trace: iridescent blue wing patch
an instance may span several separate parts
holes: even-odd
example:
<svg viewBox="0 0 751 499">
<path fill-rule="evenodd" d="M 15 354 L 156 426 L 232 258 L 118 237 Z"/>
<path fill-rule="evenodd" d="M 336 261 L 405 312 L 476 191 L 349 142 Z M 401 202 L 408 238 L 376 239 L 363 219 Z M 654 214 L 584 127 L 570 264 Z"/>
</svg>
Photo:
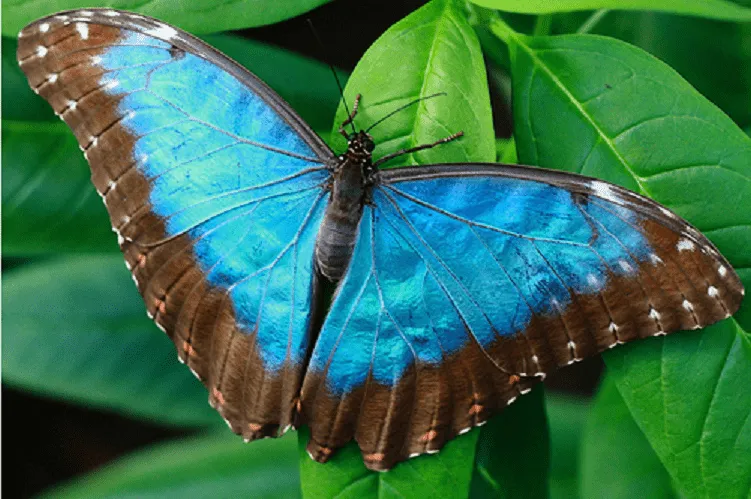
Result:
<svg viewBox="0 0 751 499">
<path fill-rule="evenodd" d="M 321 460 L 353 436 L 358 441 L 369 468 L 386 469 L 407 457 L 438 451 L 447 440 L 485 422 L 490 415 L 515 400 L 549 372 L 630 340 L 702 327 L 730 315 L 740 305 L 742 285 L 726 261 L 706 238 L 677 216 L 649 200 L 608 183 L 569 174 L 529 168 L 482 165 L 439 165 L 381 171 L 381 185 L 373 189 L 372 204 L 365 207 L 354 255 L 315 346 L 303 387 L 303 407 L 313 425 L 309 452 Z"/>
<path fill-rule="evenodd" d="M 105 203 L 128 266 L 154 320 L 175 342 L 179 356 L 210 389 L 210 399 L 234 430 L 249 439 L 272 435 L 292 424 L 309 343 L 314 294 L 313 246 L 325 203 L 326 164 L 334 158 L 330 150 L 273 91 L 240 66 L 190 35 L 146 17 L 110 10 L 80 10 L 44 18 L 24 28 L 19 37 L 18 59 L 33 89 L 46 99 L 74 132 L 90 164 L 93 182 Z"/>
</svg>

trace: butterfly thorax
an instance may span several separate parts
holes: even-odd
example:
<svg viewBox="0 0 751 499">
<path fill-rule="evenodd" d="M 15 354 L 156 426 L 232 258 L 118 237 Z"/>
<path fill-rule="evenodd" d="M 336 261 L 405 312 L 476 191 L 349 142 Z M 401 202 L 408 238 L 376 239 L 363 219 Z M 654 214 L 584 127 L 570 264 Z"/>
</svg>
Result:
<svg viewBox="0 0 751 499">
<path fill-rule="evenodd" d="M 339 157 L 337 163 L 333 166 L 330 187 L 331 194 L 316 243 L 315 259 L 319 272 L 331 281 L 338 281 L 344 273 L 352 256 L 363 206 L 366 201 L 373 182 L 375 171 L 372 160 L 373 141 L 367 133 L 360 131 L 349 138 L 347 151 Z"/>
</svg>

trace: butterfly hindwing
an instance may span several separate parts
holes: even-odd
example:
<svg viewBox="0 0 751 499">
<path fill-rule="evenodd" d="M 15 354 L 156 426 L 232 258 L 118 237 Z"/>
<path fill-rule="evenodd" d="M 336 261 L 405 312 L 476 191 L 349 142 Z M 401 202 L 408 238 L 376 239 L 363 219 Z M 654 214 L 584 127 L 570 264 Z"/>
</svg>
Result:
<svg viewBox="0 0 751 499">
<path fill-rule="evenodd" d="M 382 185 L 374 189 L 371 204 L 365 207 L 354 255 L 314 349 L 302 393 L 304 410 L 311 425 L 310 453 L 322 460 L 350 437 L 357 439 L 368 467 L 382 470 L 409 456 L 437 450 L 451 437 L 481 423 L 553 370 L 630 340 L 706 326 L 730 315 L 739 306 L 743 287 L 730 266 L 705 237 L 671 212 L 653 202 L 611 184 L 568 174 L 515 166 L 437 165 L 381 171 Z"/>
<path fill-rule="evenodd" d="M 58 14 L 28 25 L 19 36 L 18 59 L 32 86 L 73 130 L 91 166 L 93 183 L 106 205 L 126 261 L 152 318 L 175 342 L 179 356 L 210 389 L 210 399 L 233 429 L 249 439 L 275 434 L 292 423 L 308 347 L 314 296 L 313 246 L 325 204 L 323 185 L 328 176 L 326 165 L 334 157 L 328 148 L 277 95 L 243 68 L 191 36 L 149 18 L 112 10 L 83 10 Z"/>
</svg>

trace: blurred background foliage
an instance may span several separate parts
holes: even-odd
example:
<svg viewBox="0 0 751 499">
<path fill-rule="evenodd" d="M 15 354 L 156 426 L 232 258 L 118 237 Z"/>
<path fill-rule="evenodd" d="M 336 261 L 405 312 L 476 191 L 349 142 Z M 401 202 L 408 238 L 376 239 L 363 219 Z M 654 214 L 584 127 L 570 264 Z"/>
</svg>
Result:
<svg viewBox="0 0 751 499">
<path fill-rule="evenodd" d="M 40 98 L 31 93 L 15 62 L 15 34 L 27 21 L 56 11 L 88 5 L 74 0 L 3 1 L 2 64 L 3 381 L 5 448 L 3 491 L 14 497 L 27 497 L 44 492 L 56 497 L 154 496 L 162 497 L 326 497 L 332 491 L 316 483 L 340 478 L 342 497 L 365 497 L 375 490 L 382 496 L 418 497 L 426 494 L 483 497 L 694 497 L 721 490 L 746 498 L 750 473 L 751 433 L 746 424 L 734 435 L 704 439 L 707 428 L 721 434 L 724 418 L 709 418 L 715 406 L 747 422 L 751 399 L 742 382 L 749 374 L 751 315 L 746 305 L 735 322 L 727 321 L 712 330 L 712 338 L 692 333 L 679 342 L 625 348 L 607 359 L 612 376 L 601 376 L 603 361 L 595 358 L 559 372 L 525 401 L 515 404 L 469 446 L 471 487 L 463 490 L 431 490 L 426 486 L 407 488 L 433 476 L 429 464 L 378 476 L 341 466 L 319 467 L 300 455 L 294 436 L 242 445 L 208 406 L 205 390 L 176 359 L 172 343 L 145 317 L 143 306 L 123 264 L 104 209 L 89 182 L 89 171 L 73 137 Z M 424 2 L 341 1 L 239 2 L 224 4 L 202 0 L 193 12 L 181 9 L 185 3 L 108 1 L 107 6 L 137 10 L 197 33 L 266 81 L 326 139 L 340 103 L 338 91 L 326 63 L 332 63 L 345 81 L 365 51 L 390 26 L 422 6 Z M 623 40 L 663 60 L 746 131 L 751 129 L 751 0 L 699 2 L 651 1 L 663 10 L 579 10 L 563 6 L 615 7 L 616 1 L 560 1 L 557 14 L 523 14 L 525 1 L 477 0 L 482 6 L 514 7 L 499 18 L 516 32 L 536 35 L 587 32 Z M 668 424 L 657 432 L 637 401 L 642 385 L 624 383 L 623 379 L 657 379 L 693 389 L 690 373 L 660 372 L 656 378 L 645 377 L 651 367 L 628 357 L 649 357 L 655 348 L 678 351 L 676 359 L 687 359 L 694 351 L 720 351 L 714 391 L 695 381 L 699 395 L 711 394 L 695 459 L 693 443 L 679 452 L 657 433 L 679 431 Z M 477 34 L 485 57 L 498 161 L 512 162 L 528 153 L 512 118 L 523 95 L 513 95 L 514 77 L 523 71 L 519 51 L 534 50 L 534 39 L 511 39 L 492 29 L 494 12 L 456 1 Z M 751 227 L 748 204 L 724 206 L 725 199 L 712 199 L 682 208 L 691 222 L 711 214 L 702 227 L 731 259 L 749 288 L 751 257 L 747 249 L 751 236 L 736 226 Z M 695 482 L 683 476 L 698 459 L 726 463 L 731 482 L 714 483 L 711 475 Z M 712 4 L 714 8 L 694 16 L 671 14 L 675 5 Z M 746 157 L 732 190 L 748 193 L 751 168 Z M 720 141 L 716 147 L 735 154 L 750 147 Z M 311 18 L 326 48 L 317 46 L 305 20 Z M 729 229 L 719 210 L 740 212 Z M 529 1 L 527 12 L 539 13 L 537 1 Z M 521 462 L 524 478 L 510 476 Z M 623 2 L 620 6 L 644 7 L 649 3 Z M 660 401 L 651 401 L 647 409 L 663 408 Z M 670 351 L 661 358 L 669 371 Z M 746 481 L 746 495 L 736 483 Z"/>
</svg>

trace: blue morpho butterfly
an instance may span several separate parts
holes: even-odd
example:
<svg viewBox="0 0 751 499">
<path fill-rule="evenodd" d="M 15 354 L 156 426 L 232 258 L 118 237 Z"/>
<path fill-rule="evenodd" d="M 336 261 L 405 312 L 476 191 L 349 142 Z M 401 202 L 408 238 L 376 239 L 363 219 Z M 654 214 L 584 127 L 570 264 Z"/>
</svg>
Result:
<svg viewBox="0 0 751 499">
<path fill-rule="evenodd" d="M 373 141 L 365 131 L 348 134 L 349 149 L 339 157 L 268 87 L 242 67 L 190 35 L 148 17 L 111 10 L 77 10 L 34 21 L 20 33 L 18 59 L 31 85 L 73 130 L 91 166 L 93 182 L 105 202 L 126 261 L 152 318 L 174 340 L 179 356 L 208 387 L 211 402 L 235 432 L 249 440 L 282 434 L 293 425 L 308 424 L 312 432 L 308 450 L 314 460 L 325 461 L 349 440 L 356 439 L 369 469 L 386 470 L 405 458 L 438 451 L 451 438 L 481 424 L 553 370 L 630 340 L 702 327 L 731 315 L 739 306 L 744 290 L 735 272 L 706 238 L 672 212 L 645 198 L 611 184 L 571 174 L 521 166 L 445 164 L 378 171 L 371 159 Z M 315 320 L 322 283 L 337 282 L 336 294 L 321 324 Z"/>
</svg>

